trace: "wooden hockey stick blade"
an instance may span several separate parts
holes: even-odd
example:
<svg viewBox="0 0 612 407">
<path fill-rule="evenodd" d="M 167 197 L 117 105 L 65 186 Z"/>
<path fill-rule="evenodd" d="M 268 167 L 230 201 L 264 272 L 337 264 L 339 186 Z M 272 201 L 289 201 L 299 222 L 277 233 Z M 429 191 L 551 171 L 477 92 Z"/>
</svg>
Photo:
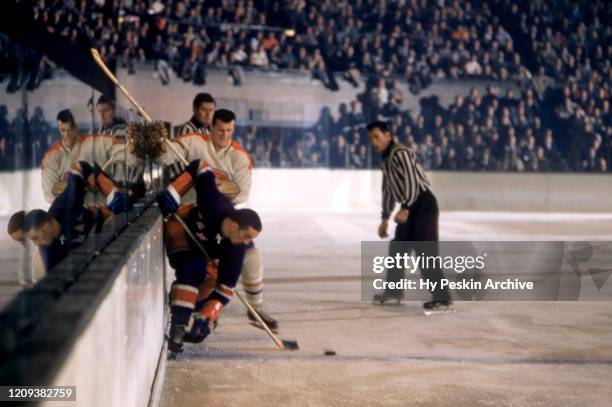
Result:
<svg viewBox="0 0 612 407">
<path fill-rule="evenodd" d="M 237 290 L 233 291 L 252 315 L 254 315 L 257 320 L 279 349 L 286 350 L 298 350 L 299 348 L 297 341 L 289 340 L 283 340 L 273 333 L 269 327 L 254 308 L 247 302 Z M 211 257 L 200 243 L 195 237 L 189 228 L 178 214 L 173 213 L 172 216 L 182 227 L 190 238 L 209 262 L 213 259 Z"/>
<path fill-rule="evenodd" d="M 261 326 L 266 332 L 273 340 L 279 349 L 288 350 L 298 350 L 299 348 L 297 341 L 290 340 L 286 340 L 282 339 L 275 335 L 256 310 L 244 299 L 240 293 L 236 289 L 235 293 L 248 310 L 256 319 L 261 325 Z"/>
</svg>

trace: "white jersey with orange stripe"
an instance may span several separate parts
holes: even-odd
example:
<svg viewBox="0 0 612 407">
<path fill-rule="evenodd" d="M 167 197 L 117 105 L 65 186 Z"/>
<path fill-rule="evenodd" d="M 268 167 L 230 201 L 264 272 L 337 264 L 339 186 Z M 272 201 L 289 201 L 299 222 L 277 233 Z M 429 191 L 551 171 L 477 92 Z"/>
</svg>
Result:
<svg viewBox="0 0 612 407">
<path fill-rule="evenodd" d="M 212 168 L 224 172 L 230 180 L 237 183 L 240 188 L 240 193 L 232 202 L 236 205 L 247 200 L 251 186 L 252 162 L 251 156 L 248 153 L 241 145 L 233 141 L 226 147 L 217 151 L 210 136 L 199 133 L 189 133 L 176 137 L 174 140 L 170 141 L 188 162 L 196 160 L 201 160 L 209 164 Z M 166 166 L 171 165 L 178 159 L 172 150 L 167 148 L 165 152 L 160 155 L 155 159 L 156 163 Z M 195 202 L 194 195 L 191 193 L 185 196 L 184 203 Z"/>
<path fill-rule="evenodd" d="M 104 136 L 79 136 L 74 145 L 69 150 L 61 141 L 50 147 L 44 155 L 41 162 L 42 180 L 42 187 L 45 199 L 51 204 L 56 197 L 52 191 L 55 184 L 65 178 L 65 174 L 70 170 L 70 166 L 75 162 L 82 160 L 90 163 L 103 161 L 110 159 L 112 146 L 112 137 Z M 87 200 L 91 201 L 91 197 Z"/>
<path fill-rule="evenodd" d="M 122 154 L 125 145 L 121 142 L 117 143 L 114 137 L 103 135 L 84 135 L 79 137 L 70 150 L 60 142 L 49 148 L 43 157 L 41 164 L 43 193 L 47 202 L 52 203 L 55 197 L 52 191 L 55 184 L 64 179 L 65 175 L 70 169 L 71 164 L 78 161 L 84 161 L 92 165 L 96 162 L 102 169 L 111 159 L 119 163 L 127 157 L 126 167 L 131 168 L 141 168 L 143 162 L 131 154 Z M 93 194 L 87 192 L 85 202 L 87 204 L 105 204 L 105 198 L 101 195 L 94 198 Z M 114 166 L 108 166 L 105 170 L 115 178 L 121 174 L 113 174 Z"/>
</svg>

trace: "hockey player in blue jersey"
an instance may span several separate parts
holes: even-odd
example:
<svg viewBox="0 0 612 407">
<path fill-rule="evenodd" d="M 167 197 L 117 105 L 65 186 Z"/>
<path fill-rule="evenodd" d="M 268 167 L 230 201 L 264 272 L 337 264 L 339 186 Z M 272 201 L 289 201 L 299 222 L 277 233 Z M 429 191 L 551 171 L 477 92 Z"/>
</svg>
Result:
<svg viewBox="0 0 612 407">
<path fill-rule="evenodd" d="M 249 244 L 258 236 L 262 229 L 261 221 L 257 213 L 250 209 L 235 209 L 230 200 L 219 191 L 215 170 L 205 162 L 197 160 L 190 163 L 182 174 L 157 197 L 160 208 L 165 217 L 179 212 L 180 199 L 192 186 L 196 190 L 197 203 L 184 214 L 185 222 L 211 258 L 218 261 L 216 286 L 212 292 L 202 303 L 195 314 L 195 318 L 191 318 L 196 306 L 199 288 L 206 277 L 208 266 L 208 260 L 192 242 L 187 242 L 181 250 L 168 250 L 169 260 L 176 273 L 176 279 L 171 288 L 171 325 L 169 347 L 171 354 L 181 353 L 187 330 L 190 341 L 199 342 L 209 335 L 224 306 L 231 300 L 234 288 L 240 275 L 245 254 Z"/>
<path fill-rule="evenodd" d="M 106 196 L 114 190 L 112 182 L 98 167 L 93 167 L 84 161 L 80 161 L 72 164 L 68 175 L 66 188 L 53 202 L 48 210 L 36 209 L 32 210 L 25 215 L 23 226 L 23 232 L 27 238 L 37 245 L 46 271 L 50 270 L 72 250 L 82 244 L 94 226 L 103 222 L 112 215 L 111 211 L 105 208 L 95 208 L 84 205 L 85 190 L 96 190 Z M 115 211 L 119 212 L 126 206 L 122 204 L 121 199 L 127 199 L 125 193 L 117 193 L 113 201 L 116 205 Z"/>
</svg>

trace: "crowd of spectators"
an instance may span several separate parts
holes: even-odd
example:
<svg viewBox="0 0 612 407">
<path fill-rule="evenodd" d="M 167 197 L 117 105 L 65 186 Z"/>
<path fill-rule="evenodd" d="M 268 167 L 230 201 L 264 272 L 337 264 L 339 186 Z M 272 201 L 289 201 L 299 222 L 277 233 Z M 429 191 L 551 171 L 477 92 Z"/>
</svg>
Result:
<svg viewBox="0 0 612 407">
<path fill-rule="evenodd" d="M 413 91 L 418 92 L 437 78 L 481 77 L 504 80 L 526 78 L 528 74 L 510 36 L 486 2 L 474 2 L 422 0 L 396 1 L 362 0 L 287 1 L 225 0 L 218 1 L 176 0 L 165 2 L 136 0 L 130 1 L 64 1 L 42 0 L 35 3 L 35 20 L 44 25 L 48 31 L 64 36 L 76 43 L 98 47 L 109 65 L 121 64 L 134 72 L 136 61 L 156 61 L 163 82 L 169 79 L 168 68 L 184 80 L 201 84 L 206 82 L 205 67 L 227 67 L 232 65 L 276 69 L 293 69 L 309 71 L 333 90 L 338 87 L 334 72 L 340 72 L 345 79 L 357 87 L 361 75 L 400 76 L 409 82 Z"/>
<path fill-rule="evenodd" d="M 436 97 L 421 98 L 421 112 L 415 118 L 408 111 L 394 110 L 388 101 L 378 112 L 370 112 L 374 118 L 387 121 L 396 139 L 412 149 L 426 169 L 443 170 L 533 172 L 565 171 L 594 172 L 610 172 L 610 159 L 612 152 L 611 137 L 598 133 L 594 127 L 585 123 L 580 117 L 570 117 L 564 120 L 556 116 L 550 118 L 537 98 L 534 90 L 529 88 L 523 91 L 510 88 L 503 92 L 495 86 L 489 85 L 483 95 L 474 87 L 466 97 L 457 96 L 452 104 L 446 108 L 440 105 Z M 274 134 L 274 128 L 250 128 L 244 134 L 238 133 L 237 140 L 252 152 L 257 166 L 290 167 L 372 168 L 378 164 L 379 156 L 370 150 L 365 129 L 367 121 L 360 102 L 354 99 L 348 107 L 342 105 L 337 118 L 323 133 L 315 128 L 293 134 Z M 609 105 L 605 105 L 606 117 L 610 119 Z"/>
<path fill-rule="evenodd" d="M 569 146 L 568 153 L 572 168 L 578 170 L 591 170 L 611 165 L 609 151 L 612 138 L 612 115 L 610 111 L 612 76 L 612 24 L 612 9 L 607 1 L 589 0 L 548 2 L 543 0 L 516 3 L 509 0 L 502 0 L 498 12 L 506 18 L 506 25 L 514 37 L 523 44 L 523 52 L 529 65 L 535 73 L 529 84 L 534 90 L 544 106 L 553 108 L 550 114 Z"/>
<path fill-rule="evenodd" d="M 399 140 L 412 147 L 428 169 L 451 169 L 523 171 L 609 171 L 612 134 L 610 103 L 612 40 L 612 10 L 604 0 L 518 2 L 511 0 L 496 0 L 492 2 L 416 0 L 379 1 L 231 0 L 209 1 L 192 0 L 152 1 L 59 1 L 43 0 L 33 3 L 34 18 L 50 32 L 67 37 L 74 43 L 98 47 L 109 66 L 123 65 L 134 73 L 137 61 L 155 60 L 161 80 L 168 84 L 171 71 L 184 80 L 200 84 L 206 83 L 206 67 L 248 66 L 269 69 L 295 69 L 309 71 L 333 90 L 338 87 L 334 71 L 354 85 L 366 82 L 366 91 L 348 105 L 341 106 L 338 117 L 330 125 L 311 129 L 242 129 L 237 136 L 261 166 L 322 166 L 361 168 L 377 165 L 365 139 L 364 123 L 374 119 L 388 120 Z M 403 108 L 406 89 L 416 95 L 435 79 L 488 78 L 512 86 L 502 93 L 491 84 L 481 96 L 476 88 L 444 108 L 433 98 L 422 99 L 421 112 L 415 117 Z"/>
</svg>

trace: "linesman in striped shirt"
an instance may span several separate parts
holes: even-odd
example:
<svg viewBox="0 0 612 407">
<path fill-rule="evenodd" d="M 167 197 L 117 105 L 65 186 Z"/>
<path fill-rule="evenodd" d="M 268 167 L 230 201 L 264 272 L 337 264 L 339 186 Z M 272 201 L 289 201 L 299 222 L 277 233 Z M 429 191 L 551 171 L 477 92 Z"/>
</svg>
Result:
<svg viewBox="0 0 612 407">
<path fill-rule="evenodd" d="M 199 133 L 207 135 L 211 134 L 213 116 L 215 111 L 216 103 L 212 95 L 205 93 L 198 93 L 195 97 L 192 104 L 193 110 L 193 114 L 190 120 L 181 125 L 177 126 L 174 131 L 174 137 L 190 133 Z"/>
<path fill-rule="evenodd" d="M 438 242 L 438 223 L 439 211 L 437 201 L 430 189 L 431 183 L 423 168 L 416 160 L 412 151 L 394 140 L 385 121 L 374 121 L 367 126 L 368 138 L 375 150 L 382 154 L 381 167 L 383 174 L 382 203 L 382 220 L 377 232 L 380 238 L 387 238 L 389 219 L 397 202 L 400 206 L 393 219 L 397 224 L 394 237 L 389 247 L 390 257 L 402 252 L 401 244 L 394 244 L 394 242 L 419 241 Z M 432 291 L 433 300 L 424 304 L 424 312 L 428 314 L 439 311 L 451 310 L 452 304 L 448 290 L 439 288 L 444 272 L 439 268 L 427 268 L 425 277 L 421 269 L 421 277 L 438 282 L 436 290 Z M 403 297 L 403 290 L 386 290 L 382 293 L 375 295 L 374 301 L 382 304 L 390 300 L 400 301 Z M 398 268 L 387 269 L 387 281 L 401 281 L 404 277 L 404 269 Z M 438 247 L 436 242 L 423 251 L 425 256 L 438 256 Z"/>
</svg>

